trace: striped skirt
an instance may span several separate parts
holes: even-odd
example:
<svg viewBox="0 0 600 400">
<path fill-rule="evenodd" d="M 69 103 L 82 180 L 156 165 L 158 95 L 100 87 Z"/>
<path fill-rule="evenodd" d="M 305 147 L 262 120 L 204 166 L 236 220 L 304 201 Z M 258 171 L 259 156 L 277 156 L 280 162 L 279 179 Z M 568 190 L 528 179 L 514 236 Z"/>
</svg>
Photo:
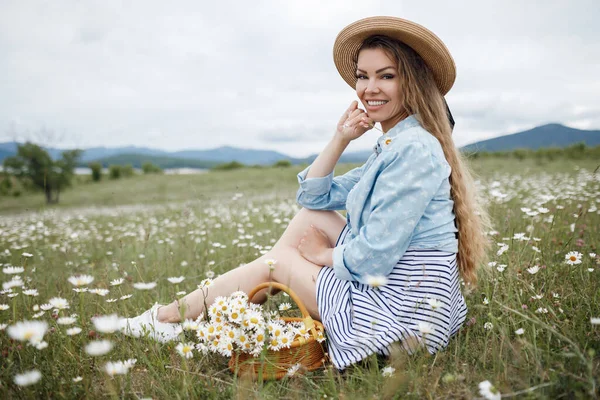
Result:
<svg viewBox="0 0 600 400">
<path fill-rule="evenodd" d="M 460 288 L 456 254 L 435 250 L 408 249 L 390 274 L 386 285 L 376 288 L 354 281 L 341 280 L 336 277 L 332 268 L 326 266 L 320 269 L 316 282 L 317 302 L 322 322 L 326 329 L 328 352 L 334 366 L 340 370 L 375 353 L 389 356 L 391 344 L 398 342 L 411 354 L 416 346 L 424 345 L 431 354 L 447 345 L 449 340 L 458 330 L 466 318 L 467 308 Z M 340 234 L 336 246 L 350 240 L 350 231 L 346 225 Z"/>
</svg>

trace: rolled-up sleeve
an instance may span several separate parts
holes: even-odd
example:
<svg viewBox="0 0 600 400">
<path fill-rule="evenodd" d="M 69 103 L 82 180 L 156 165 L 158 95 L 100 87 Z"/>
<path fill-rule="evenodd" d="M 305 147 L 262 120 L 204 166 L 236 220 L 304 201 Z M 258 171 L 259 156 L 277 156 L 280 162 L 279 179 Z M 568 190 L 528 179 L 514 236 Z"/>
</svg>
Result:
<svg viewBox="0 0 600 400">
<path fill-rule="evenodd" d="M 387 276 L 407 250 L 417 224 L 442 183 L 444 174 L 442 166 L 427 147 L 419 142 L 412 142 L 395 151 L 383 151 L 369 170 L 369 176 L 364 179 L 371 179 L 373 183 L 370 196 L 370 215 L 356 236 L 346 243 L 335 247 L 333 253 L 333 267 L 335 275 L 340 279 L 358 281 L 366 284 L 368 276 Z"/>
<path fill-rule="evenodd" d="M 296 199 L 298 204 L 306 208 L 316 210 L 342 210 L 346 209 L 346 200 L 349 192 L 356 184 L 359 181 L 364 165 L 347 172 L 345 175 L 333 177 L 333 172 L 324 177 L 306 178 L 310 167 L 308 167 L 297 175 L 300 187 L 298 188 Z"/>
</svg>

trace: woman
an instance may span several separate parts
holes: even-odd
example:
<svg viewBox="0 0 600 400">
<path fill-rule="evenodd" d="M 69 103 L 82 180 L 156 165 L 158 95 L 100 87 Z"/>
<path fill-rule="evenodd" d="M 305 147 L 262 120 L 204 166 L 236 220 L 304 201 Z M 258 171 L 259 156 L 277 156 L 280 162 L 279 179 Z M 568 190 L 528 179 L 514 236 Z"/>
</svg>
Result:
<svg viewBox="0 0 600 400">
<path fill-rule="evenodd" d="M 455 67 L 451 55 L 438 37 L 420 25 L 394 17 L 373 17 L 357 21 L 340 31 L 334 46 L 334 60 L 341 75 L 355 91 L 366 111 L 359 109 L 356 100 L 344 113 L 330 142 L 310 166 L 298 174 L 299 188 L 296 201 L 303 207 L 292 220 L 280 239 L 267 254 L 216 278 L 206 295 L 200 289 L 166 306 L 156 305 L 140 316 L 125 321 L 125 333 L 138 336 L 147 328 L 156 339 L 165 341 L 178 337 L 180 318 L 197 318 L 216 296 L 226 296 L 237 290 L 248 292 L 260 283 L 272 280 L 288 285 L 299 295 L 314 318 L 321 320 L 326 328 L 330 359 L 339 370 L 374 353 L 389 355 L 389 345 L 398 341 L 410 352 L 422 344 L 432 353 L 445 346 L 464 321 L 467 309 L 460 290 L 459 273 L 466 283 L 475 283 L 477 265 L 482 261 L 487 243 L 483 231 L 488 217 L 476 204 L 472 181 L 451 138 L 451 121 L 443 98 L 455 80 Z M 333 177 L 334 167 L 348 144 L 372 128 L 377 121 L 385 134 L 379 137 L 373 153 L 364 165 L 338 177 Z M 334 210 L 347 209 L 346 220 Z M 264 291 L 253 301 L 264 301 Z M 278 260 L 274 266 L 268 265 L 268 259 Z"/>
</svg>

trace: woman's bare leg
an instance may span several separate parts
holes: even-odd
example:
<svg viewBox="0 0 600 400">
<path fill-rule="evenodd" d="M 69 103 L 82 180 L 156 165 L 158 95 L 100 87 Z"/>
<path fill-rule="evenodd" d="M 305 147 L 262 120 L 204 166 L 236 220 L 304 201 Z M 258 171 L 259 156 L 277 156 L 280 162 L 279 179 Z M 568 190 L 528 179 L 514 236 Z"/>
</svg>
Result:
<svg viewBox="0 0 600 400">
<path fill-rule="evenodd" d="M 184 311 L 184 318 L 196 318 L 203 312 L 205 304 L 210 305 L 217 296 L 227 296 L 237 290 L 249 292 L 260 283 L 273 281 L 287 285 L 298 295 L 314 318 L 319 318 L 316 300 L 316 277 L 321 267 L 310 262 L 301 256 L 297 247 L 305 231 L 309 229 L 311 224 L 323 230 L 327 235 L 333 248 L 346 220 L 338 213 L 334 211 L 316 211 L 302 208 L 293 218 L 280 238 L 270 251 L 250 263 L 231 270 L 215 279 L 209 288 L 195 290 L 179 300 L 180 305 Z M 158 320 L 162 322 L 179 322 L 181 317 L 177 302 L 167 305 L 158 309 Z M 268 259 L 278 260 L 272 272 L 264 260 Z M 263 291 L 253 298 L 255 302 L 264 301 L 266 293 Z"/>
</svg>

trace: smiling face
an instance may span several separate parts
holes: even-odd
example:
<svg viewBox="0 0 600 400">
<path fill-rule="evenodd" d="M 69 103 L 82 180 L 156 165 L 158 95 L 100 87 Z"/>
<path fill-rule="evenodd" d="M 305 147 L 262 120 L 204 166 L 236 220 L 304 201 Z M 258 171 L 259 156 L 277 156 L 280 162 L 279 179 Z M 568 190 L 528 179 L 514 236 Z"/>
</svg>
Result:
<svg viewBox="0 0 600 400">
<path fill-rule="evenodd" d="M 357 75 L 356 91 L 358 96 L 365 108 L 369 117 L 376 122 L 380 122 L 385 133 L 406 116 L 401 100 L 400 85 L 397 63 L 392 59 L 388 55 L 385 51 L 379 48 L 368 48 L 360 51 L 358 55 L 356 77 Z"/>
</svg>

